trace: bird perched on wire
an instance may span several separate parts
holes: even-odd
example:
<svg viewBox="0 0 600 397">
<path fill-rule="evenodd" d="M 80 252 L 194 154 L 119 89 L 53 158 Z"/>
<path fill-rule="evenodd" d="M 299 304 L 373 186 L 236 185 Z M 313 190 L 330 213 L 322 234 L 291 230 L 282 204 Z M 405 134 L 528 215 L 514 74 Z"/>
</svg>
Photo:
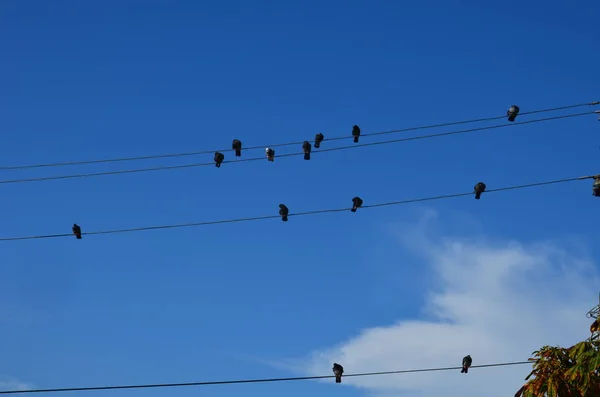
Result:
<svg viewBox="0 0 600 397">
<path fill-rule="evenodd" d="M 343 366 L 337 363 L 334 363 L 332 369 L 335 376 L 335 382 L 337 383 L 341 383 L 341 379 L 344 371 Z"/>
<path fill-rule="evenodd" d="M 321 133 L 317 133 L 315 136 L 315 140 L 314 147 L 316 148 L 320 148 L 320 145 L 321 143 L 324 139 L 324 135 Z"/>
<path fill-rule="evenodd" d="M 289 210 L 287 206 L 283 204 L 279 204 L 279 214 L 284 222 L 288 222 L 288 218 Z"/>
<path fill-rule="evenodd" d="M 275 150 L 267 147 L 265 150 L 266 155 L 268 160 L 269 161 L 273 162 L 274 160 L 275 154 Z"/>
<path fill-rule="evenodd" d="M 353 138 L 354 143 L 358 143 L 359 141 L 359 137 L 361 133 L 361 131 L 358 125 L 354 125 L 352 131 Z"/>
<path fill-rule="evenodd" d="M 356 212 L 356 210 L 362 206 L 363 202 L 363 200 L 359 197 L 355 197 L 352 199 L 353 205 L 351 212 Z"/>
<path fill-rule="evenodd" d="M 592 178 L 594 179 L 592 192 L 595 197 L 600 197 L 600 175 L 597 175 Z"/>
<path fill-rule="evenodd" d="M 75 223 L 74 225 L 73 223 L 72 230 L 73 234 L 75 235 L 77 239 L 82 239 L 82 236 L 81 227 Z"/>
<path fill-rule="evenodd" d="M 308 141 L 304 141 L 302 146 L 304 154 L 304 160 L 310 160 L 311 146 L 311 145 Z"/>
<path fill-rule="evenodd" d="M 462 368 L 461 373 L 468 373 L 468 369 L 471 367 L 472 363 L 472 359 L 470 355 L 468 355 L 464 357 L 462 361 Z"/>
<path fill-rule="evenodd" d="M 221 153 L 217 151 L 214 155 L 215 166 L 218 168 L 222 165 L 221 164 L 224 160 L 224 154 Z"/>
<path fill-rule="evenodd" d="M 232 148 L 235 152 L 235 156 L 237 157 L 241 157 L 242 143 L 240 140 L 236 139 L 235 138 L 232 142 Z"/>
<path fill-rule="evenodd" d="M 481 198 L 481 194 L 486 191 L 486 187 L 485 183 L 481 182 L 478 182 L 474 187 L 475 199 L 479 199 L 478 200 Z"/>
<path fill-rule="evenodd" d="M 512 105 L 507 111 L 507 113 L 508 121 L 513 122 L 514 122 L 516 118 L 519 113 L 520 109 L 517 105 Z"/>
<path fill-rule="evenodd" d="M 593 333 L 600 331 L 600 319 L 596 319 L 591 325 L 590 328 L 590 332 Z"/>
</svg>

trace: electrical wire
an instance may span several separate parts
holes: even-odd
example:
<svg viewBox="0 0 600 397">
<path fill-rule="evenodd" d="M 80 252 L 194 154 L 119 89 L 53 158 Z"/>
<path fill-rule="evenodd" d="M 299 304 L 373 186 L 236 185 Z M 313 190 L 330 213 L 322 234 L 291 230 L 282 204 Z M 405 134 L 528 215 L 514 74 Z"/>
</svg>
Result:
<svg viewBox="0 0 600 397">
<path fill-rule="evenodd" d="M 248 379 L 238 380 L 214 381 L 198 382 L 176 383 L 154 384 L 122 385 L 111 386 L 77 387 L 47 389 L 13 390 L 0 391 L 0 394 L 44 393 L 60 392 L 81 391 L 107 390 L 126 389 L 159 388 L 201 386 L 251 383 L 265 383 L 306 380 L 312 380 L 334 378 L 336 375 L 325 375 L 323 376 L 289 377 L 283 378 Z M 343 375 L 342 378 L 386 375 L 410 373 L 447 371 L 462 369 L 460 365 L 459 367 L 445 367 L 431 368 L 376 372 L 360 373 Z M 532 364 L 532 361 L 522 361 L 518 362 L 509 362 L 479 365 L 473 365 L 468 369 L 479 368 L 485 368 L 528 364 Z"/>
<path fill-rule="evenodd" d="M 262 216 L 201 222 L 179 224 L 161 225 L 142 227 L 86 232 L 81 235 L 93 235 L 112 234 L 164 229 L 182 228 L 231 223 L 235 223 L 280 218 L 279 214 Z M 474 195 L 474 191 L 462 193 L 452 194 L 429 197 L 404 200 L 367 205 L 363 205 L 359 208 L 364 209 L 407 204 L 412 203 L 445 199 Z M 583 176 L 577 177 L 553 180 L 498 188 L 494 189 L 487 189 L 484 194 L 495 192 L 504 191 L 562 183 L 586 179 L 594 178 L 594 176 Z M 57 234 L 28 236 L 10 237 L 6 237 L 0 238 L 0 241 L 11 241 L 40 239 L 73 237 L 71 233 Z M 327 213 L 344 212 L 350 210 L 349 206 L 344 208 L 318 210 L 295 213 L 288 214 L 288 217 L 313 215 Z"/>
<path fill-rule="evenodd" d="M 132 157 L 114 158 L 93 160 L 79 161 L 61 162 L 41 164 L 10 166 L 0 167 L 0 171 L 5 170 L 12 170 L 51 167 L 104 163 L 134 161 L 165 158 L 192 156 L 207 154 L 211 154 L 217 151 L 227 151 L 232 149 L 220 149 L 218 150 L 210 150 L 190 152 L 151 155 Z M 361 134 L 361 137 L 374 136 L 433 128 L 443 127 L 480 122 L 491 121 L 506 118 L 506 115 L 492 117 L 450 122 L 385 131 Z M 587 106 L 594 106 L 600 104 L 600 100 L 589 103 L 584 103 L 544 109 L 536 110 L 528 112 L 519 113 L 520 116 L 570 109 Z M 242 149 L 245 151 L 249 150 L 262 149 L 268 146 L 272 148 L 296 145 L 301 145 L 304 141 L 267 145 L 253 146 Z M 332 141 L 352 138 L 352 136 L 341 136 L 323 139 L 325 141 Z"/>
<path fill-rule="evenodd" d="M 410 141 L 428 139 L 438 137 L 462 134 L 472 132 L 496 129 L 536 123 L 582 116 L 595 113 L 593 111 L 531 120 L 522 122 L 481 127 L 463 130 L 459 130 L 419 136 L 402 138 L 391 140 L 356 144 L 330 148 L 325 148 L 312 152 L 311 154 L 351 149 Z M 36 182 L 65 179 L 81 178 L 145 172 L 210 166 L 214 166 L 214 162 L 206 163 L 198 163 L 168 166 L 111 171 L 92 173 L 63 175 L 44 177 L 27 178 L 8 180 L 0 180 L 0 184 L 6 184 Z M 265 157 L 256 157 L 237 160 L 223 161 L 222 164 L 229 163 L 238 163 L 254 161 L 265 161 Z M 296 152 L 276 155 L 276 158 L 280 158 L 303 155 L 303 152 Z"/>
</svg>

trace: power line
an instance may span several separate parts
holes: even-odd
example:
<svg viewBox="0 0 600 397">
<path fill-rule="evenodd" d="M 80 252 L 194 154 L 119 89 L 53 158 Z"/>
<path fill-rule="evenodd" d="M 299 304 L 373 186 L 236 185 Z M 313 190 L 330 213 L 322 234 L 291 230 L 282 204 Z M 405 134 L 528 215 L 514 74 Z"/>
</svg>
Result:
<svg viewBox="0 0 600 397">
<path fill-rule="evenodd" d="M 438 137 L 462 134 L 472 132 L 489 130 L 514 126 L 523 125 L 582 116 L 596 113 L 593 111 L 587 112 L 537 119 L 516 123 L 495 125 L 433 134 L 402 138 L 391 140 L 365 143 L 322 149 L 311 153 L 319 153 L 381 145 L 397 143 L 408 141 L 428 139 Z M 73 174 L 43 177 L 27 178 L 8 180 L 0 180 L 0 184 L 7 184 L 33 182 L 38 182 L 52 180 L 80 178 L 103 176 L 155 171 L 181 169 L 196 167 L 214 166 L 214 162 L 206 163 L 198 163 L 168 166 L 122 170 L 80 174 Z M 228 163 L 238 163 L 254 161 L 265 161 L 265 157 L 256 157 L 237 160 L 223 161 L 223 164 Z M 280 158 L 303 155 L 303 151 L 278 155 L 275 157 Z"/>
<path fill-rule="evenodd" d="M 12 170 L 77 165 L 120 162 L 166 158 L 192 156 L 207 154 L 211 154 L 217 151 L 227 151 L 232 149 L 220 149 L 218 150 L 211 150 L 153 155 L 91 160 L 63 162 L 40 164 L 9 166 L 0 167 L 0 170 Z M 361 134 L 361 137 L 374 136 L 433 128 L 444 127 L 472 123 L 490 121 L 506 118 L 506 115 L 468 120 L 450 122 L 385 131 Z M 600 105 L 600 101 L 594 101 L 596 102 L 576 104 L 552 108 L 543 109 L 520 113 L 519 116 L 535 114 L 570 109 L 579 107 Z M 265 147 L 280 147 L 296 145 L 301 145 L 303 141 L 266 145 L 254 146 L 243 148 L 244 151 L 249 150 L 261 149 Z M 324 139 L 324 141 L 333 141 L 352 138 L 352 136 L 345 135 Z"/>
<path fill-rule="evenodd" d="M 156 388 L 183 387 L 251 383 L 259 383 L 278 382 L 308 380 L 312 380 L 334 378 L 334 375 L 326 375 L 322 376 L 291 377 L 281 378 L 272 378 L 218 381 L 195 382 L 179 383 L 151 384 L 126 385 L 108 386 L 80 387 L 46 389 L 14 390 L 0 391 L 0 394 L 39 393 L 104 390 L 127 389 Z M 462 369 L 462 365 L 458 367 L 445 367 L 418 369 L 376 372 L 360 373 L 343 375 L 343 378 L 399 374 L 409 373 L 446 371 Z M 530 361 L 522 361 L 518 362 L 509 362 L 479 365 L 473 365 L 468 369 L 520 365 L 533 363 Z"/>
<path fill-rule="evenodd" d="M 201 222 L 179 224 L 161 225 L 143 227 L 97 231 L 82 233 L 82 235 L 91 235 L 112 234 L 153 230 L 203 226 L 230 223 L 235 223 L 280 218 L 280 215 L 268 215 L 262 216 Z M 362 205 L 360 209 L 374 208 L 412 203 L 445 199 L 473 195 L 474 192 L 451 194 L 422 198 L 404 200 L 366 205 Z M 568 182 L 586 179 L 594 178 L 594 176 L 583 176 L 577 177 L 553 180 L 505 187 L 493 189 L 487 189 L 484 194 L 494 192 L 513 190 Z M 6 237 L 0 238 L 0 241 L 12 241 L 54 238 L 73 237 L 71 233 L 66 234 L 58 234 L 27 236 L 11 237 Z M 288 214 L 288 217 L 313 215 L 327 213 L 344 212 L 350 210 L 349 206 L 344 208 L 318 210 Z"/>
</svg>

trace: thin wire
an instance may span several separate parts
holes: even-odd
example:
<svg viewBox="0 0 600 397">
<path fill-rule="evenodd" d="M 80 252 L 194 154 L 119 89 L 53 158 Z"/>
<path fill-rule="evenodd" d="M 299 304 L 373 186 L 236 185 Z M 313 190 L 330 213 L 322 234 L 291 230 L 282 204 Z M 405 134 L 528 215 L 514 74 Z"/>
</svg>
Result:
<svg viewBox="0 0 600 397">
<path fill-rule="evenodd" d="M 555 120 L 582 116 L 591 114 L 595 112 L 584 112 L 580 113 L 537 119 L 516 123 L 496 125 L 432 134 L 413 137 L 409 137 L 392 140 L 356 144 L 331 148 L 326 148 L 312 152 L 312 154 L 342 150 L 346 150 L 365 147 L 403 142 L 417 140 L 429 139 L 438 137 L 462 134 L 472 132 L 489 130 Z M 79 174 L 73 174 L 43 177 L 27 178 L 8 180 L 0 180 L 0 184 L 5 184 L 35 182 L 54 180 L 92 177 L 156 171 L 180 169 L 196 167 L 214 166 L 214 162 L 208 162 L 169 166 L 163 166 L 155 167 L 102 172 Z M 237 160 L 223 161 L 223 164 L 230 163 L 228 164 L 255 161 L 265 161 L 265 157 L 256 157 Z M 303 152 L 296 152 L 276 155 L 276 158 L 280 158 L 303 155 Z"/>
<path fill-rule="evenodd" d="M 111 230 L 87 232 L 81 235 L 90 235 L 113 234 L 152 230 L 193 227 L 211 225 L 252 221 L 280 218 L 280 215 L 267 215 L 265 216 L 251 217 L 223 220 L 190 223 L 163 225 Z M 360 206 L 361 210 L 363 209 L 405 204 L 453 198 L 473 195 L 475 192 L 470 192 L 444 195 L 374 204 Z M 594 178 L 594 176 L 583 176 L 518 185 L 486 190 L 484 194 L 494 192 L 504 191 L 562 183 L 585 179 Z M 0 241 L 10 241 L 40 239 L 54 238 L 73 237 L 71 233 L 55 234 L 30 236 L 8 237 L 0 238 Z M 351 208 L 347 207 L 346 208 L 328 209 L 309 211 L 289 214 L 288 217 L 313 215 L 327 213 L 345 212 Z"/>
<path fill-rule="evenodd" d="M 232 384 L 255 383 L 280 382 L 288 381 L 311 380 L 334 378 L 336 375 L 325 375 L 323 376 L 289 377 L 283 378 L 272 378 L 218 381 L 176 383 L 125 385 L 85 387 L 76 387 L 47 389 L 13 390 L 0 391 L 0 394 L 41 393 L 80 391 L 106 390 L 125 389 L 158 388 L 200 386 Z M 441 367 L 437 368 L 431 368 L 389 371 L 360 373 L 343 375 L 343 378 L 386 375 L 425 372 L 434 372 L 455 370 L 462 369 L 462 367 Z M 522 361 L 518 362 L 510 362 L 479 365 L 473 365 L 468 369 L 479 368 L 485 368 L 528 364 L 532 364 L 532 361 Z"/>
<path fill-rule="evenodd" d="M 55 167 L 77 165 L 119 162 L 144 160 L 164 158 L 192 156 L 214 153 L 216 150 L 201 151 L 142 156 L 79 161 L 61 162 L 41 164 L 10 166 L 0 167 L 0 171 L 7 170 L 27 169 L 49 167 Z M 506 118 L 506 114 L 501 116 L 450 122 L 385 131 L 361 134 L 361 137 L 383 135 L 387 134 L 451 126 L 478 122 L 491 121 Z M 600 102 L 597 101 L 589 103 L 584 103 L 531 111 L 520 113 L 519 116 L 569 109 L 586 106 L 594 106 L 600 104 Z M 245 151 L 250 150 L 261 149 L 267 147 L 280 147 L 296 145 L 301 145 L 303 141 L 292 142 L 268 145 L 253 146 L 242 149 Z M 332 141 L 352 138 L 352 136 L 341 136 L 324 139 L 324 141 Z M 221 152 L 230 150 L 232 149 L 219 149 Z"/>
</svg>

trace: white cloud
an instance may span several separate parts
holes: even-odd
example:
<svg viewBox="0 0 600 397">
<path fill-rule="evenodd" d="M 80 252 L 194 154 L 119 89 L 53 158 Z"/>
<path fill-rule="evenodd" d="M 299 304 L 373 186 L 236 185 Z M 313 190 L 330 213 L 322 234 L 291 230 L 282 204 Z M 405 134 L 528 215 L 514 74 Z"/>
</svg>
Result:
<svg viewBox="0 0 600 397">
<path fill-rule="evenodd" d="M 27 390 L 35 388 L 33 384 L 23 382 L 12 377 L 7 375 L 0 375 L 0 390 Z"/>
<path fill-rule="evenodd" d="M 589 321 L 584 315 L 597 303 L 599 281 L 593 263 L 587 259 L 581 247 L 568 247 L 563 243 L 552 242 L 524 244 L 513 241 L 491 242 L 478 238 L 427 238 L 425 231 L 431 219 L 430 213 L 425 221 L 401 238 L 403 245 L 419 254 L 431 268 L 435 285 L 427 294 L 427 303 L 420 320 L 399 320 L 396 324 L 367 329 L 334 347 L 316 351 L 307 358 L 288 365 L 311 375 L 330 374 L 332 362 L 342 363 L 347 373 L 399 370 L 403 369 L 459 366 L 463 356 L 469 354 L 473 357 L 474 365 L 513 361 L 525 361 L 533 351 L 544 345 L 569 345 L 588 337 Z M 469 370 L 467 375 L 454 371 L 344 378 L 343 384 L 364 388 L 373 394 L 384 395 L 406 391 L 410 395 L 428 397 L 470 395 L 492 397 L 504 397 L 514 395 L 531 369 L 530 365 Z"/>
</svg>

